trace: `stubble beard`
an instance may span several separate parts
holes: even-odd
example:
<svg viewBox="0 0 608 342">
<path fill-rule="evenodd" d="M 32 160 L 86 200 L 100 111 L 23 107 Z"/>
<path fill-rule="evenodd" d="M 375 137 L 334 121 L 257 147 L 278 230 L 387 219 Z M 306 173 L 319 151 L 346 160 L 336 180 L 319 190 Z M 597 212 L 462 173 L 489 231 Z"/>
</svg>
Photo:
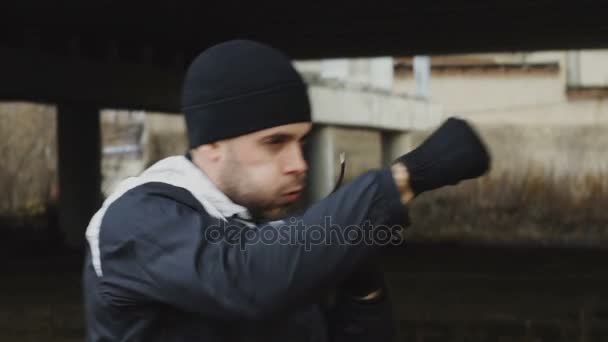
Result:
<svg viewBox="0 0 608 342">
<path fill-rule="evenodd" d="M 235 203 L 247 208 L 253 219 L 257 221 L 277 219 L 284 217 L 289 213 L 289 209 L 292 205 L 277 206 L 271 200 L 259 198 L 260 191 L 254 187 L 238 161 L 229 157 L 226 161 L 220 176 L 223 192 Z"/>
</svg>

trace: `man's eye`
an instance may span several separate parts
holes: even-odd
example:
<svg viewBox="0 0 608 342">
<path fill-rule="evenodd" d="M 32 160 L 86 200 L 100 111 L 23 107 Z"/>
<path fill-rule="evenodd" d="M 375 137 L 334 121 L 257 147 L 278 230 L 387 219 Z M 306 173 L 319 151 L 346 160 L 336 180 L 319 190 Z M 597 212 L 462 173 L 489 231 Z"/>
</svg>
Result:
<svg viewBox="0 0 608 342">
<path fill-rule="evenodd" d="M 280 138 L 272 138 L 268 140 L 267 141 L 266 143 L 270 145 L 278 145 L 283 143 L 284 141 L 284 139 Z"/>
<path fill-rule="evenodd" d="M 284 144 L 286 141 L 287 140 L 283 137 L 278 136 L 276 137 L 270 137 L 264 140 L 263 144 L 273 147 L 277 147 Z"/>
</svg>

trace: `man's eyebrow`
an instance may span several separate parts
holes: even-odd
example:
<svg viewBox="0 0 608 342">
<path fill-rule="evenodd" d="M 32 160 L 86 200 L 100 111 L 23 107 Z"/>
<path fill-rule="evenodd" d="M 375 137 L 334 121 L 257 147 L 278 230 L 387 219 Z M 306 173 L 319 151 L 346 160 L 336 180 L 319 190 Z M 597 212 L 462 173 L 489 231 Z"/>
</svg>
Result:
<svg viewBox="0 0 608 342">
<path fill-rule="evenodd" d="M 297 134 L 281 132 L 277 132 L 277 133 L 270 134 L 261 138 L 262 140 L 269 139 L 278 139 L 276 138 L 285 139 L 295 139 L 297 136 Z M 299 140 L 303 140 L 307 139 L 311 136 L 312 132 L 310 131 L 300 137 Z"/>
<path fill-rule="evenodd" d="M 265 136 L 260 139 L 263 140 L 272 140 L 276 139 L 285 140 L 294 139 L 295 137 L 295 135 L 293 134 L 281 132 L 277 132 L 277 133 L 270 134 Z"/>
</svg>

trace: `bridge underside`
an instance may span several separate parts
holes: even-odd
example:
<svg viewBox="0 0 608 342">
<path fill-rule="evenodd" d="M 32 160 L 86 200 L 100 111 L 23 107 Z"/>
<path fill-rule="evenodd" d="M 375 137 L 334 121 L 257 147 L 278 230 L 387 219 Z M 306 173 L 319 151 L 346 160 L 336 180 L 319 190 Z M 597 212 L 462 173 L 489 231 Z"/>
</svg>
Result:
<svg viewBox="0 0 608 342">
<path fill-rule="evenodd" d="M 21 45 L 27 39 L 38 39 L 44 47 L 55 52 L 68 54 L 75 45 L 87 57 L 104 59 L 115 48 L 121 57 L 139 63 L 142 54 L 152 53 L 151 59 L 158 63 L 173 63 L 176 56 L 187 59 L 209 45 L 222 40 L 240 37 L 259 39 L 280 47 L 295 57 L 302 58 L 344 56 L 471 52 L 504 50 L 557 49 L 607 46 L 608 24 L 605 19 L 608 3 L 601 1 L 579 0 L 517 0 L 483 1 L 478 0 L 400 1 L 385 0 L 371 1 L 318 1 L 296 2 L 272 0 L 261 2 L 234 1 L 204 2 L 191 0 L 167 2 L 122 1 L 110 0 L 84 3 L 71 0 L 59 2 L 25 0 L 8 2 L 0 6 L 4 15 L 0 37 L 1 44 Z"/>
<path fill-rule="evenodd" d="M 259 2 L 234 1 L 208 2 L 189 0 L 169 2 L 118 1 L 108 0 L 94 2 L 21 0 L 0 4 L 3 19 L 0 24 L 0 72 L 3 76 L 0 86 L 0 99 L 19 99 L 39 101 L 68 101 L 109 107 L 140 108 L 177 111 L 177 97 L 182 73 L 188 61 L 205 48 L 220 41 L 235 38 L 249 38 L 264 41 L 282 49 L 295 58 L 347 57 L 381 55 L 399 55 L 587 48 L 608 47 L 608 2 L 584 0 L 517 0 L 487 1 L 471 0 L 407 1 L 311 1 L 299 3 L 274 0 Z"/>
</svg>

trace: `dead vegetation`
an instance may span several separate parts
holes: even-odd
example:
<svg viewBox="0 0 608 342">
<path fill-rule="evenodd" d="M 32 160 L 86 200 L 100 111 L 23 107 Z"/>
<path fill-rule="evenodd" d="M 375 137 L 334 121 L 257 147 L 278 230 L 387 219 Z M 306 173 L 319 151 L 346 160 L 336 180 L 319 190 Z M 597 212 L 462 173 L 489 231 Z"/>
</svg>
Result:
<svg viewBox="0 0 608 342">
<path fill-rule="evenodd" d="M 54 108 L 50 106 L 20 103 L 8 103 L 0 105 L 0 187 L 1 191 L 0 208 L 0 216 L 15 215 L 39 215 L 45 211 L 48 203 L 54 195 L 54 187 L 56 175 L 56 116 Z"/>
</svg>

